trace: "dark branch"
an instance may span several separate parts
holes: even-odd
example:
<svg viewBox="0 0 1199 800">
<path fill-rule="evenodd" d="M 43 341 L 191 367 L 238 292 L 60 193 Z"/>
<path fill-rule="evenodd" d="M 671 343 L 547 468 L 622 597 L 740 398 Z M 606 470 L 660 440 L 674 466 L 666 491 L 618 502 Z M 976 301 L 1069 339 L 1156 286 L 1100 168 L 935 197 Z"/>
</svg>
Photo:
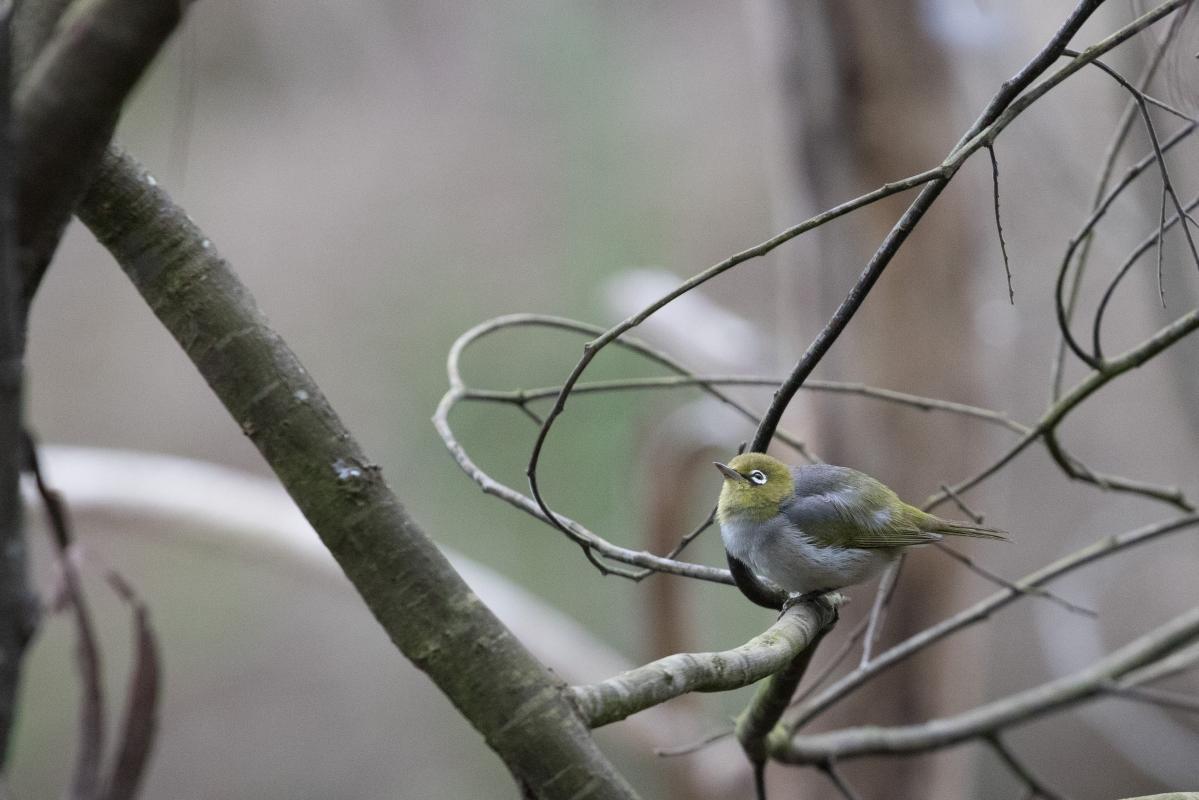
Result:
<svg viewBox="0 0 1199 800">
<path fill-rule="evenodd" d="M 32 299 L 79 196 L 89 184 L 115 126 L 123 101 L 181 19 L 185 0 L 95 0 L 71 16 L 37 58 L 16 91 L 15 124 L 19 162 L 20 211 L 18 237 L 26 304 Z"/>
<path fill-rule="evenodd" d="M 914 228 L 926 214 L 952 177 L 953 172 L 926 184 L 917 197 L 892 228 L 869 261 L 849 294 L 807 349 L 789 377 L 779 388 L 750 445 L 751 451 L 764 452 L 794 395 L 854 316 L 870 291 Z M 1012 78 L 1005 82 L 975 122 L 953 149 L 958 149 L 981 133 L 999 118 L 1012 101 L 1054 62 L 1062 53 L 1075 33 L 1099 6 L 1102 0 L 1082 0 L 1042 50 Z"/>
</svg>

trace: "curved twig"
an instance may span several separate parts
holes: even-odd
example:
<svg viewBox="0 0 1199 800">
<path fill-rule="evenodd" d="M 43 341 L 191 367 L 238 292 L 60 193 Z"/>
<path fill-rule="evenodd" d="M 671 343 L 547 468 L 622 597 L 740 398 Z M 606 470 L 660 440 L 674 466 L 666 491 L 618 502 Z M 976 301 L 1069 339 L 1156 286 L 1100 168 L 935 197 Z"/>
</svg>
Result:
<svg viewBox="0 0 1199 800">
<path fill-rule="evenodd" d="M 1104 196 L 1118 156 L 1130 132 L 1137 113 L 1138 104 L 1131 98 L 1122 112 L 1114 132 L 1106 148 L 1092 201 L 1093 212 L 1103 213 L 1099 210 L 1109 204 L 1136 175 L 1128 174 L 1137 167 L 1137 174 L 1156 159 L 1152 152 L 1129 171 L 1105 201 Z M 1078 253 L 1077 266 L 1071 284 L 1064 317 L 1067 324 L 1072 319 L 1087 264 L 1093 239 L 1089 233 L 1072 239 L 1060 270 L 1067 269 L 1073 250 L 1082 242 Z M 1160 66 L 1169 47 L 1176 38 L 1191 8 L 1188 3 L 1172 18 L 1169 26 L 1138 79 L 1138 88 L 1143 91 L 1147 89 Z M 1061 394 L 1067 346 L 1064 336 L 1060 332 L 1051 367 L 1051 400 L 1056 400 Z M 1195 125 L 1190 124 L 1163 145 L 1163 151 L 1168 151 L 1177 141 L 1193 132 Z M 1063 318 L 1059 317 L 1059 327 Z"/>
</svg>

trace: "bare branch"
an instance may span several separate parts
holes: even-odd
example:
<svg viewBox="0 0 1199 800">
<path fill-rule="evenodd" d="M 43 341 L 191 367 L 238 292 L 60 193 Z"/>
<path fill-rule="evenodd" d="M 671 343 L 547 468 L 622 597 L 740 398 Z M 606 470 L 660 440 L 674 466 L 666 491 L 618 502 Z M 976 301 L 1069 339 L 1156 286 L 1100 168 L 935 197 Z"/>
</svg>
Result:
<svg viewBox="0 0 1199 800">
<path fill-rule="evenodd" d="M 1029 427 L 1014 421 L 1002 412 L 942 399 L 910 394 L 860 383 L 811 379 L 803 384 L 802 390 L 856 395 L 926 411 L 942 411 L 974 418 L 1000 426 L 1019 434 L 1028 433 Z M 571 392 L 575 395 L 598 393 L 695 387 L 744 386 L 774 388 L 783 379 L 775 377 L 727 375 L 680 375 L 674 376 L 597 381 L 577 384 Z M 562 390 L 561 385 L 508 391 L 476 389 L 464 389 L 463 400 L 510 403 L 517 404 L 556 397 Z M 621 339 L 618 344 L 635 343 L 637 340 Z M 755 423 L 760 418 L 756 415 L 747 412 Z M 784 440 L 784 431 L 778 431 L 777 437 Z"/>
<path fill-rule="evenodd" d="M 1078 605 L 1040 587 L 1023 587 L 996 574 L 980 566 L 970 557 L 956 550 L 942 542 L 933 543 L 941 551 L 991 583 L 1019 592 L 1048 600 L 1055 603 L 1067 611 L 1091 618 L 1099 616 L 1094 610 Z"/>
<path fill-rule="evenodd" d="M 993 200 L 995 223 L 1005 271 L 1010 304 L 1014 305 L 1014 292 L 1009 258 L 1003 232 L 1000 210 L 999 181 L 999 168 L 993 145 L 986 147 L 992 167 Z"/>
<path fill-rule="evenodd" d="M 1153 664 L 1142 668 L 1126 675 L 1119 683 L 1123 686 L 1140 686 L 1168 678 L 1193 668 L 1199 663 L 1199 644 L 1183 648 Z"/>
<path fill-rule="evenodd" d="M 1114 475 L 1096 472 L 1066 452 L 1062 447 L 1057 437 L 1056 430 L 1044 431 L 1043 440 L 1052 458 L 1069 478 L 1093 484 L 1103 490 L 1134 494 L 1165 503 L 1184 511 L 1194 510 L 1193 506 L 1178 487 L 1165 487 Z"/>
<path fill-rule="evenodd" d="M 38 57 L 19 85 L 15 97 L 15 128 L 20 159 L 19 172 L 20 211 L 18 233 L 26 302 L 32 298 L 70 217 L 72 207 L 89 183 L 115 127 L 120 108 L 129 92 L 181 19 L 186 0 L 96 0 L 71 16 Z"/>
<path fill-rule="evenodd" d="M 864 638 L 859 666 L 864 666 L 870 661 L 876 642 L 881 634 L 881 630 L 887 609 L 897 586 L 899 577 L 906 557 L 902 554 L 885 571 L 878 587 L 875 598 L 868 616 L 868 623 Z"/>
<path fill-rule="evenodd" d="M 915 753 L 939 749 L 977 738 L 990 736 L 1007 729 L 1079 703 L 1103 692 L 1106 684 L 1187 644 L 1199 636 L 1199 608 L 1194 608 L 1078 672 L 955 715 L 916 725 L 891 727 L 853 728 L 826 733 L 796 736 L 789 741 L 772 737 L 772 756 L 787 763 L 816 764 L 868 755 Z"/>
<path fill-rule="evenodd" d="M 1063 271 L 1067 269 L 1074 250 L 1081 243 L 1076 268 L 1069 292 L 1069 299 L 1063 305 L 1060 298 L 1062 283 L 1058 285 L 1059 327 L 1068 328 L 1072 317 L 1087 264 L 1093 238 L 1087 230 L 1097 222 L 1095 215 L 1105 213 L 1106 208 L 1137 174 L 1155 160 L 1155 154 L 1151 153 L 1131 168 L 1105 200 L 1104 196 L 1120 151 L 1128 137 L 1137 114 L 1138 105 L 1134 99 L 1130 99 L 1124 109 L 1105 151 L 1100 172 L 1097 178 L 1092 205 L 1094 213 L 1082 232 L 1071 241 L 1059 272 L 1059 282 L 1064 281 Z M 1174 42 L 1191 7 L 1189 3 L 1173 16 L 1166 33 L 1155 49 L 1137 82 L 1138 89 L 1146 90 L 1161 64 L 1170 45 Z M 1051 399 L 1056 400 L 1061 394 L 1067 346 L 1064 335 L 1060 332 L 1052 364 Z M 1191 123 L 1163 145 L 1163 151 L 1167 151 L 1178 141 L 1193 132 L 1196 126 Z"/>
<path fill-rule="evenodd" d="M 1137 260 L 1155 244 L 1160 243 L 1163 234 L 1185 219 L 1185 213 L 1199 206 L 1199 195 L 1195 195 L 1183 208 L 1183 215 L 1174 214 L 1156 229 L 1154 233 L 1142 240 L 1125 259 L 1106 288 L 1097 307 L 1092 327 L 1092 347 L 1094 351 L 1099 345 L 1100 334 L 1104 315 L 1117 287 L 1135 264 Z M 1184 229 L 1189 227 L 1183 224 Z"/>
<path fill-rule="evenodd" d="M 1060 56 L 1077 30 L 1098 7 L 1098 2 L 1083 0 L 1045 46 L 1017 75 L 1005 82 L 979 118 L 959 142 L 943 164 L 946 174 L 929 182 L 892 228 L 873 255 L 849 294 L 807 349 L 785 383 L 781 385 L 750 446 L 752 451 L 764 451 L 793 396 L 850 321 L 881 274 L 914 227 L 924 216 L 966 158 L 980 147 L 989 145 L 1003 128 L 1022 111 L 1084 65 L 1175 10 L 1190 0 L 1175 0 L 1165 3 L 1088 48 L 1068 65 L 1054 73 L 1024 94 L 1020 94 Z"/>
<path fill-rule="evenodd" d="M 855 646 L 863 637 L 869 622 L 869 616 L 864 616 L 850 632 L 832 658 L 814 675 L 807 688 L 795 696 L 790 703 L 792 707 L 799 705 L 818 690 L 848 656 Z"/>
<path fill-rule="evenodd" d="M 827 776 L 837 790 L 845 800 L 861 800 L 860 796 L 844 778 L 836 767 L 834 760 L 830 760 L 820 766 L 821 771 Z"/>
<path fill-rule="evenodd" d="M 826 595 L 818 599 L 793 605 L 765 632 L 732 650 L 715 653 L 684 653 L 671 655 L 596 684 L 571 687 L 570 694 L 582 717 L 594 728 L 614 722 L 688 692 L 726 691 L 749 685 L 781 670 L 812 645 L 836 617 L 836 609 L 842 600 L 838 595 Z"/>
<path fill-rule="evenodd" d="M 1104 686 L 1105 690 L 1114 695 L 1166 708 L 1194 713 L 1199 713 L 1199 697 L 1188 695 L 1182 693 L 1148 687 L 1128 686 L 1122 686 L 1114 683 Z"/>
<path fill-rule="evenodd" d="M 1102 370 L 1094 371 L 1053 404 L 1032 429 L 1006 452 L 977 474 L 950 487 L 952 492 L 961 493 L 977 485 L 997 472 L 1046 432 L 1054 430 L 1064 417 L 1085 399 L 1112 380 L 1152 359 L 1175 343 L 1199 328 L 1199 308 L 1179 318 L 1140 344 L 1105 364 Z M 925 505 L 926 510 L 937 506 L 948 498 L 948 491 L 931 496 Z M 1171 500 L 1173 504 L 1186 510 L 1193 509 L 1179 491 Z"/>
<path fill-rule="evenodd" d="M 1194 513 L 1098 540 L 1094 543 L 1043 567 L 1015 582 L 1017 589 L 1005 589 L 934 625 L 881 653 L 868 664 L 853 671 L 801 705 L 795 719 L 791 724 L 791 730 L 796 730 L 859 687 L 887 669 L 958 631 L 987 619 L 997 611 L 1024 596 L 1024 591 L 1043 585 L 1088 564 L 1199 523 L 1199 514 Z"/>
<path fill-rule="evenodd" d="M 19 483 L 24 448 L 23 433 L 23 364 L 25 332 L 22 323 L 21 278 L 14 248 L 16 216 L 13 145 L 9 132 L 11 126 L 10 99 L 8 91 L 0 91 L 0 777 L 4 772 L 11 729 L 15 718 L 23 655 L 35 628 L 37 604 L 27 578 L 26 545 L 20 510 Z M 0 9 L 0 87 L 9 86 L 11 3 Z"/>
<path fill-rule="evenodd" d="M 996 735 L 985 737 L 992 750 L 1012 773 L 1026 785 L 1032 797 L 1040 797 L 1046 800 L 1066 800 L 1065 796 L 1052 789 L 1039 779 L 1033 771 L 1005 744 L 1000 736 Z"/>
</svg>

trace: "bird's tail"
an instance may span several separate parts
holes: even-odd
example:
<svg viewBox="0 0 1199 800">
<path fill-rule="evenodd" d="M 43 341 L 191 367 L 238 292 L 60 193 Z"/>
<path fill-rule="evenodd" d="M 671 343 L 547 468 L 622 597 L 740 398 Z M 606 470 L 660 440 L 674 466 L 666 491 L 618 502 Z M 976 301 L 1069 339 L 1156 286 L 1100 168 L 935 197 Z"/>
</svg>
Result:
<svg viewBox="0 0 1199 800">
<path fill-rule="evenodd" d="M 1008 541 L 1008 537 L 1004 531 L 967 523 L 947 521 L 933 516 L 925 530 L 944 535 L 1000 540 Z"/>
</svg>

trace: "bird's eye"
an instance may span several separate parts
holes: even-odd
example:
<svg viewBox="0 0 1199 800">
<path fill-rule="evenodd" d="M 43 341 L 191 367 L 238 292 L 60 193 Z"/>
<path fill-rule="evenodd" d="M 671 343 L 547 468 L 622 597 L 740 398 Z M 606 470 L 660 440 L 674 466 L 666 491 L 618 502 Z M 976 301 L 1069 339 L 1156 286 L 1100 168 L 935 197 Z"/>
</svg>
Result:
<svg viewBox="0 0 1199 800">
<path fill-rule="evenodd" d="M 748 476 L 751 482 L 757 485 L 763 485 L 768 481 L 766 474 L 759 470 L 754 470 Z"/>
</svg>

